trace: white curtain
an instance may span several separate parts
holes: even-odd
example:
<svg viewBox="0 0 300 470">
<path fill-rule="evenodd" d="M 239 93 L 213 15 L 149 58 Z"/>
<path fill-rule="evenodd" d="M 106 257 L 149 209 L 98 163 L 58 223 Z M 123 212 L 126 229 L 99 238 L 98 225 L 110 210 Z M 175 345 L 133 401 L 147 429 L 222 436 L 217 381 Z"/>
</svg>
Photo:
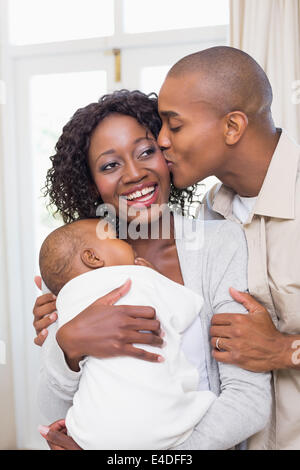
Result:
<svg viewBox="0 0 300 470">
<path fill-rule="evenodd" d="M 15 437 L 14 404 L 13 382 L 12 373 L 12 360 L 10 352 L 10 342 L 9 315 L 7 297 L 7 287 L 5 255 L 6 251 L 5 246 L 4 219 L 3 194 L 3 165 L 3 153 L 1 149 L 2 136 L 1 127 L 2 121 L 1 117 L 3 105 L 0 104 L 0 257 L 1 261 L 0 268 L 0 418 L 0 449 L 15 449 Z"/>
<path fill-rule="evenodd" d="M 15 419 L 14 414 L 14 400 L 12 360 L 10 344 L 10 337 L 8 300 L 7 296 L 8 288 L 6 270 L 6 244 L 4 214 L 4 204 L 5 196 L 3 188 L 4 184 L 3 163 L 4 159 L 3 150 L 3 131 L 2 126 L 5 113 L 5 87 L 2 78 L 2 63 L 1 59 L 2 45 L 1 34 L 0 37 L 0 261 L 1 259 L 0 268 L 0 449 L 10 450 L 16 447 Z"/>
<path fill-rule="evenodd" d="M 230 34 L 230 45 L 246 52 L 256 59 L 266 72 L 272 84 L 274 96 L 273 113 L 275 124 L 279 127 L 284 127 L 300 144 L 300 0 L 230 0 L 231 15 Z"/>
</svg>

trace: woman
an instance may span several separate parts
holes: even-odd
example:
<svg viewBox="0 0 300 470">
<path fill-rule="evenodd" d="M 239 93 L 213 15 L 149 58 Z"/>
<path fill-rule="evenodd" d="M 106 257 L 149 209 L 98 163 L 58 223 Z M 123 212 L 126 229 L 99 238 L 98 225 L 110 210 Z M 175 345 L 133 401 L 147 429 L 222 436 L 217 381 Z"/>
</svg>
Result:
<svg viewBox="0 0 300 470">
<path fill-rule="evenodd" d="M 242 230 L 235 224 L 225 221 L 192 221 L 177 214 L 170 213 L 170 234 L 165 238 L 163 231 L 163 216 L 168 213 L 166 203 L 171 202 L 183 207 L 184 197 L 191 194 L 176 191 L 170 184 L 168 167 L 156 141 L 161 124 L 157 111 L 157 100 L 138 92 L 123 91 L 104 96 L 100 101 L 78 111 L 65 127 L 56 147 L 57 153 L 52 159 L 53 166 L 48 175 L 47 192 L 66 222 L 82 217 L 95 217 L 98 205 L 103 202 L 112 206 L 121 222 L 126 216 L 128 226 L 138 220 L 138 225 L 149 229 L 154 225 L 158 230 L 158 238 L 137 238 L 128 232 L 127 240 L 140 258 L 144 258 L 165 276 L 192 289 L 204 297 L 204 305 L 195 323 L 185 333 L 182 346 L 188 359 L 197 367 L 199 374 L 199 389 L 211 389 L 218 397 L 192 435 L 179 449 L 230 449 L 265 427 L 269 415 L 270 401 L 270 378 L 268 374 L 256 374 L 224 364 L 216 364 L 210 353 L 209 325 L 212 314 L 228 312 L 245 313 L 243 307 L 233 301 L 229 294 L 229 287 L 233 286 L 242 291 L 246 289 L 247 250 Z M 80 379 L 82 360 L 88 355 L 104 358 L 119 355 L 128 355 L 154 361 L 161 361 L 161 354 L 152 354 L 132 346 L 133 343 L 162 345 L 160 325 L 151 307 L 136 307 L 112 305 L 131 287 L 127 284 L 98 301 L 56 332 L 56 324 L 52 325 L 43 349 L 44 361 L 40 380 L 39 399 L 43 414 L 54 420 L 65 417 Z M 36 342 L 41 344 L 43 337 L 40 332 L 54 321 L 45 316 L 55 309 L 49 295 L 39 297 L 34 310 L 36 330 L 39 334 Z M 163 214 L 151 210 L 154 204 L 164 205 Z M 119 207 L 120 199 L 126 210 L 121 213 Z M 133 209 L 138 209 L 138 218 L 131 214 Z M 146 336 L 141 330 L 151 331 Z"/>
</svg>

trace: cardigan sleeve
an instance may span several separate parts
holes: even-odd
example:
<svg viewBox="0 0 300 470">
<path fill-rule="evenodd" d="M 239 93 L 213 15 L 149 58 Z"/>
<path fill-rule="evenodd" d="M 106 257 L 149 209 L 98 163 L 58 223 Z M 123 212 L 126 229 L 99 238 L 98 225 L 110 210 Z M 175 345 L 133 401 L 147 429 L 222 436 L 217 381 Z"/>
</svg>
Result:
<svg viewBox="0 0 300 470">
<path fill-rule="evenodd" d="M 222 450 L 231 449 L 262 429 L 267 425 L 271 410 L 271 386 L 269 373 L 253 373 L 232 365 L 217 363 L 220 379 L 220 395 L 208 410 L 201 422 L 196 426 L 191 436 L 182 444 L 174 449 L 178 450 Z M 243 306 L 233 301 L 229 293 L 229 288 L 234 287 L 241 291 L 247 291 L 247 246 L 243 231 L 237 224 L 226 221 L 211 239 L 203 275 L 204 283 L 203 287 L 206 313 L 210 320 L 214 313 L 247 313 Z"/>
<path fill-rule="evenodd" d="M 57 322 L 48 327 L 48 335 L 42 347 L 41 362 L 41 366 L 39 375 L 37 399 L 40 410 L 44 417 L 51 423 L 59 419 L 64 419 L 68 410 L 72 405 L 73 401 L 73 397 L 78 388 L 83 366 L 85 360 L 80 362 L 80 372 L 73 372 L 68 366 L 65 360 L 63 352 L 60 348 L 56 340 Z"/>
</svg>

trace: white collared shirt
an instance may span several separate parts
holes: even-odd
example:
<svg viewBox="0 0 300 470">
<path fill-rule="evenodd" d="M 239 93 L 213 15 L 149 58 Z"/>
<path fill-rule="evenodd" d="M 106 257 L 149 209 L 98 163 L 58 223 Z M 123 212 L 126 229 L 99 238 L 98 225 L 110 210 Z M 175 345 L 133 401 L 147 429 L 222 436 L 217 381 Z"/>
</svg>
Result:
<svg viewBox="0 0 300 470">
<path fill-rule="evenodd" d="M 237 194 L 234 196 L 232 211 L 234 216 L 241 221 L 242 224 L 246 223 L 248 219 L 250 214 L 253 210 L 255 205 L 258 198 L 256 197 L 252 197 L 250 198 L 246 197 L 242 197 Z"/>
</svg>

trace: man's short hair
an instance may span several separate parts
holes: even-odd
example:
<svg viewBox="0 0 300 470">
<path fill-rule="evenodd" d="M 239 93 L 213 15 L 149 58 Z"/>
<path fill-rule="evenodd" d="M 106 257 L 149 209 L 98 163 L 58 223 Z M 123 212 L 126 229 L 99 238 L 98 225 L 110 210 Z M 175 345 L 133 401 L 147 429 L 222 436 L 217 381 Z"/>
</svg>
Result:
<svg viewBox="0 0 300 470">
<path fill-rule="evenodd" d="M 233 111 L 242 111 L 250 118 L 260 116 L 270 112 L 273 99 L 272 87 L 266 74 L 260 65 L 248 54 L 238 49 L 225 46 L 214 47 L 188 55 L 177 62 L 170 70 L 167 77 L 176 77 L 187 76 L 191 74 L 197 74 L 199 77 L 199 83 L 203 82 L 203 87 L 214 106 L 219 108 L 222 113 L 226 114 Z"/>
</svg>

